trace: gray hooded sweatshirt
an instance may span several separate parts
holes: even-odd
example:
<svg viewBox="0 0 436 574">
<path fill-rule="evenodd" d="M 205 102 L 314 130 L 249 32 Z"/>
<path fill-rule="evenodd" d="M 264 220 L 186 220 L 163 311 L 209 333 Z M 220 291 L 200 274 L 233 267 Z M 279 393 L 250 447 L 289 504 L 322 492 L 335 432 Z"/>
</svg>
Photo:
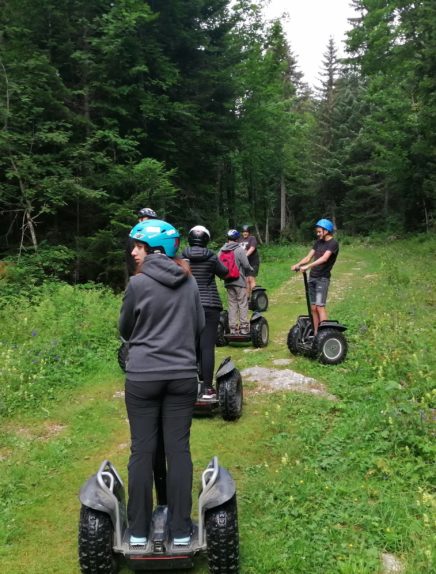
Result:
<svg viewBox="0 0 436 574">
<path fill-rule="evenodd" d="M 223 251 L 234 251 L 235 258 L 235 262 L 239 270 L 240 276 L 236 279 L 224 279 L 225 287 L 233 286 L 242 287 L 246 288 L 246 273 L 253 270 L 249 262 L 244 249 L 236 242 L 231 241 L 224 244 L 220 251 L 218 255 Z"/>
<path fill-rule="evenodd" d="M 204 313 L 197 284 L 194 278 L 189 275 L 170 258 L 161 254 L 148 254 L 145 259 L 140 273 L 130 278 L 124 297 L 119 320 L 119 329 L 121 336 L 129 343 L 129 351 L 126 366 L 126 378 L 135 381 L 154 381 L 189 378 L 196 378 L 197 370 L 196 343 L 205 323 Z"/>
</svg>

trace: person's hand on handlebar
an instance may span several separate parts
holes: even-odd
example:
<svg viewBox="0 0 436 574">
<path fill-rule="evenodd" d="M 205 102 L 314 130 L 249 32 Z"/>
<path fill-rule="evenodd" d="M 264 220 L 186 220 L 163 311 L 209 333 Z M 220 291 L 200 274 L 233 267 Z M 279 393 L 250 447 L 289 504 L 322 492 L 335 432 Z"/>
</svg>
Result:
<svg viewBox="0 0 436 574">
<path fill-rule="evenodd" d="M 307 271 L 307 270 L 309 267 L 309 265 L 302 265 L 296 264 L 291 267 L 291 271 L 292 270 L 296 272 L 302 272 Z"/>
</svg>

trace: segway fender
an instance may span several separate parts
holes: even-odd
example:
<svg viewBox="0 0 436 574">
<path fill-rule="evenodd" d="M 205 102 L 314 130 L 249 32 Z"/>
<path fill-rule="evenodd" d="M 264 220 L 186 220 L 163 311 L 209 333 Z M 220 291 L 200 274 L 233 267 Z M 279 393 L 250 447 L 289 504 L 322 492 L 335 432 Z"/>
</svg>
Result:
<svg viewBox="0 0 436 574">
<path fill-rule="evenodd" d="M 201 505 L 203 510 L 206 510 L 217 507 L 225 503 L 235 495 L 236 491 L 236 486 L 234 481 L 229 472 L 224 467 L 219 467 L 218 475 L 216 480 L 212 487 L 206 492 L 201 494 Z"/>
<path fill-rule="evenodd" d="M 325 328 L 331 329 L 335 329 L 341 332 L 347 331 L 347 327 L 344 325 L 339 323 L 339 322 L 332 320 L 328 320 L 321 322 L 319 325 L 318 330 L 327 329 Z"/>
<path fill-rule="evenodd" d="M 259 312 L 254 312 L 250 319 L 250 323 L 253 323 L 257 321 L 262 318 L 262 314 Z"/>
<path fill-rule="evenodd" d="M 87 507 L 108 514 L 110 517 L 114 526 L 116 526 L 116 510 L 117 502 L 114 495 L 105 491 L 99 484 L 97 479 L 97 475 L 92 475 L 81 488 L 79 496 L 80 502 Z"/>
<path fill-rule="evenodd" d="M 101 465 L 97 473 L 91 476 L 82 487 L 79 494 L 79 499 L 82 505 L 91 509 L 108 514 L 114 527 L 114 539 L 116 547 L 121 547 L 122 539 L 122 532 L 126 526 L 126 512 L 124 486 L 122 481 L 114 466 L 106 459 Z"/>
<path fill-rule="evenodd" d="M 217 381 L 224 376 L 227 375 L 236 369 L 235 365 L 231 359 L 231 357 L 227 357 L 220 365 L 217 371 L 215 376 Z"/>
</svg>

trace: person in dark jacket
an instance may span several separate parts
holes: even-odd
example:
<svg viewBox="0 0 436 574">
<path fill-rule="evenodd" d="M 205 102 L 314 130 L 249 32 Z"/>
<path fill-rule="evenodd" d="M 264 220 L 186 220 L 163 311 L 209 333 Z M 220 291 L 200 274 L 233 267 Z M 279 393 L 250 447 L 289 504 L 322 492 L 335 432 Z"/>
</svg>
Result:
<svg viewBox="0 0 436 574">
<path fill-rule="evenodd" d="M 197 282 L 201 300 L 205 313 L 206 325 L 200 336 L 200 366 L 205 388 L 204 399 L 213 398 L 216 392 L 213 386 L 213 380 L 215 364 L 215 342 L 222 304 L 215 281 L 215 277 L 224 278 L 229 271 L 219 260 L 214 252 L 206 247 L 211 237 L 209 231 L 204 226 L 198 225 L 192 228 L 188 235 L 189 246 L 183 250 L 182 257 L 188 259 L 192 273 Z"/>
<path fill-rule="evenodd" d="M 132 251 L 134 247 L 134 241 L 129 235 L 127 242 L 125 255 L 127 271 L 128 276 L 126 280 L 137 272 L 137 268 L 135 260 L 132 255 Z M 137 213 L 138 221 L 139 223 L 144 221 L 158 218 L 157 213 L 151 208 L 146 207 L 140 209 Z"/>
<path fill-rule="evenodd" d="M 128 341 L 129 349 L 126 365 L 125 399 L 131 434 L 131 453 L 128 468 L 128 483 L 129 497 L 127 509 L 131 546 L 145 546 L 147 542 L 152 514 L 153 459 L 155 458 L 159 423 L 161 417 L 167 464 L 167 485 L 170 531 L 175 546 L 186 546 L 190 545 L 192 527 L 191 518 L 192 463 L 189 444 L 191 422 L 197 391 L 197 365 L 196 352 L 197 342 L 205 323 L 199 290 L 185 260 L 175 258 L 179 243 L 179 234 L 173 226 L 161 220 L 152 220 L 138 223 L 129 234 L 136 244 L 131 252 L 141 272 L 130 278 L 124 297 L 119 320 L 119 330 L 122 337 Z"/>
</svg>

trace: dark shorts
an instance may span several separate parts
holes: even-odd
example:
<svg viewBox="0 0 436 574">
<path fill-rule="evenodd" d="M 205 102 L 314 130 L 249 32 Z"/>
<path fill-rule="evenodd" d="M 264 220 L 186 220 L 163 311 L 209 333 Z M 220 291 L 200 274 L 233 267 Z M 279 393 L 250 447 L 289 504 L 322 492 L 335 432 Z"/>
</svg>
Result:
<svg viewBox="0 0 436 574">
<path fill-rule="evenodd" d="M 329 278 L 321 277 L 319 278 L 313 278 L 309 279 L 309 296 L 311 304 L 317 306 L 324 307 L 326 304 L 327 297 L 330 280 Z"/>
<path fill-rule="evenodd" d="M 253 267 L 253 271 L 249 272 L 246 273 L 246 277 L 257 277 L 259 270 L 259 262 L 255 263 L 251 263 L 249 264 Z"/>
</svg>

